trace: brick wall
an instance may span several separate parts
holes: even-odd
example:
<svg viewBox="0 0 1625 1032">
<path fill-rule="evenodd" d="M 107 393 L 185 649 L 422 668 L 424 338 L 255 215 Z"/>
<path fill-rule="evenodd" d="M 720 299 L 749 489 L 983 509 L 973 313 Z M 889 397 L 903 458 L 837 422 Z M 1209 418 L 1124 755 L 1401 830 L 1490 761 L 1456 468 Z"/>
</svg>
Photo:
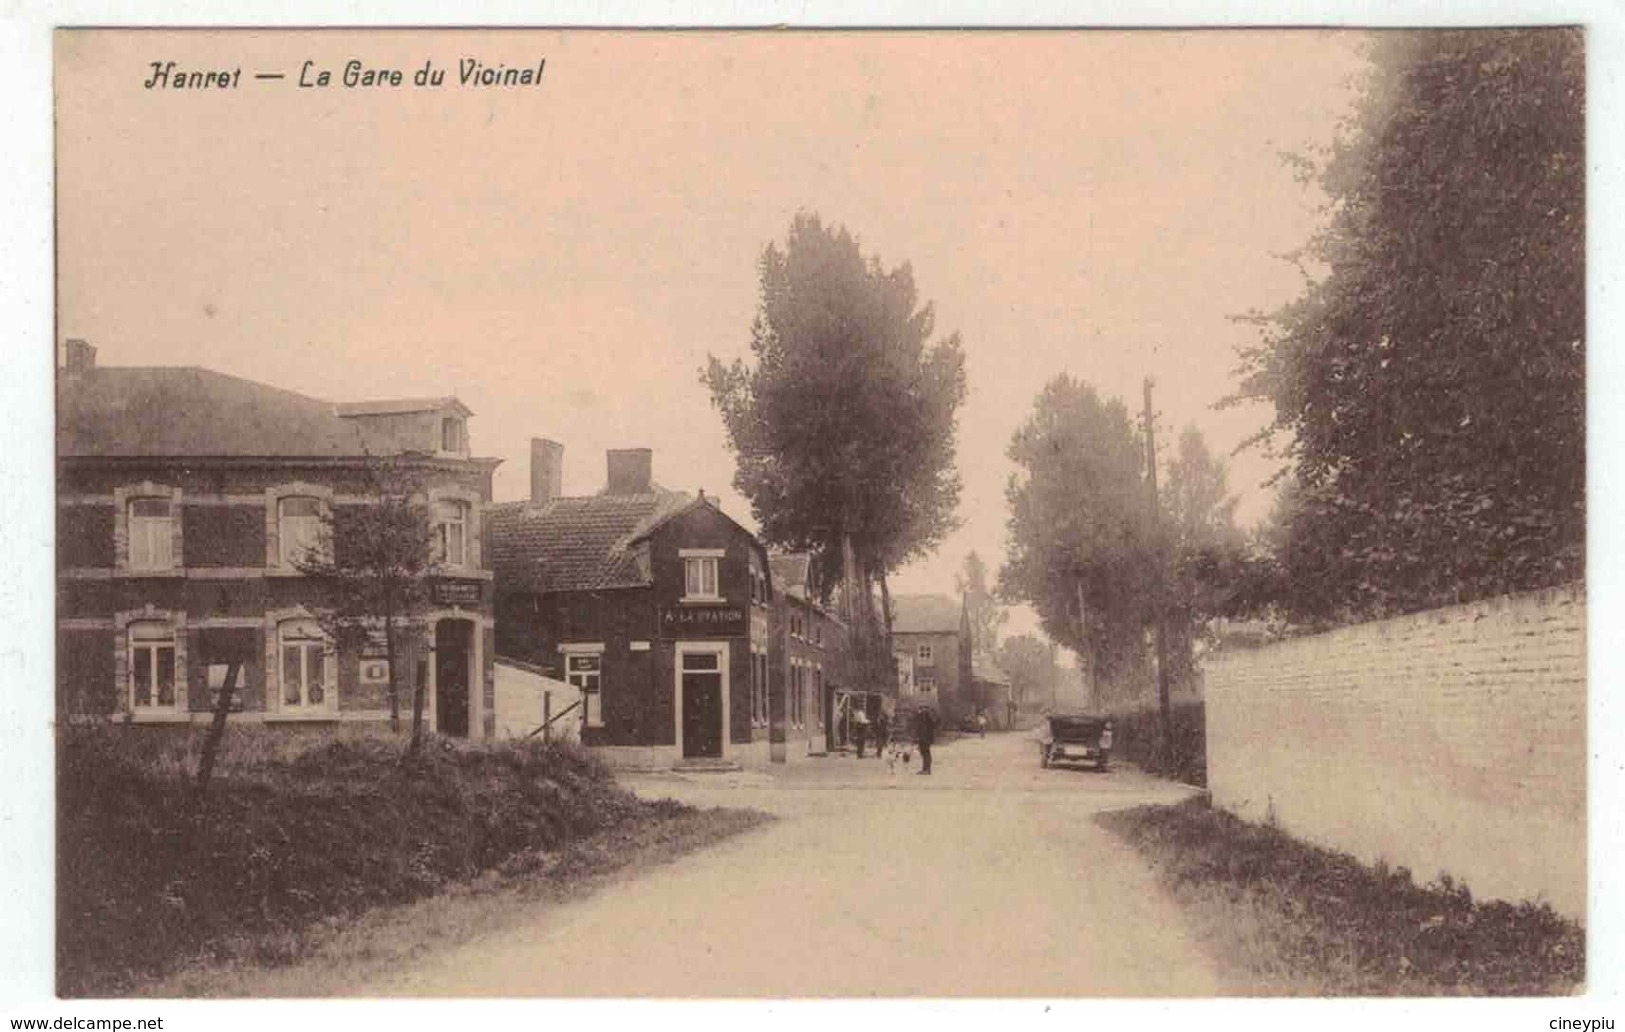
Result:
<svg viewBox="0 0 1625 1032">
<path fill-rule="evenodd" d="M 1585 600 L 1582 587 L 1570 587 L 1442 609 L 1212 657 L 1205 661 L 1209 787 L 1215 804 L 1253 821 L 1270 818 L 1300 837 L 1362 858 L 1409 868 L 1422 883 L 1447 873 L 1481 897 L 1546 900 L 1562 913 L 1583 917 L 1586 897 L 1586 731 Z"/>
</svg>

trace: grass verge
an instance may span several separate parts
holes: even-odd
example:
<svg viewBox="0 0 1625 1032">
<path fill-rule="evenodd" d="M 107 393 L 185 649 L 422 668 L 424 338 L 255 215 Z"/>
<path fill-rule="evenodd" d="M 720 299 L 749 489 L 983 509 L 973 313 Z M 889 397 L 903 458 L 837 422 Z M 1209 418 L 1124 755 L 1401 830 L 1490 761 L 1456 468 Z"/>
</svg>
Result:
<svg viewBox="0 0 1625 1032">
<path fill-rule="evenodd" d="M 1396 996 L 1569 994 L 1581 990 L 1585 972 L 1584 927 L 1560 916 L 1544 903 L 1475 902 L 1466 888 L 1442 875 L 1435 885 L 1417 886 L 1408 870 L 1364 865 L 1350 856 L 1304 844 L 1275 828 L 1246 823 L 1198 798 L 1172 806 L 1149 806 L 1100 814 L 1095 819 L 1146 855 L 1232 982 L 1248 995 Z"/>
<path fill-rule="evenodd" d="M 401 741 L 385 735 L 327 735 L 299 738 L 248 729 L 235 733 L 206 801 L 197 799 L 189 777 L 197 742 L 190 736 L 103 728 L 66 730 L 59 744 L 57 970 L 60 996 L 124 996 L 187 966 L 216 974 L 286 965 L 332 944 L 363 915 L 448 893 L 482 894 L 530 880 L 557 892 L 651 851 L 694 848 L 754 825 L 759 815 L 696 810 L 671 801 L 644 802 L 619 787 L 605 768 L 580 748 L 537 743 L 433 745 L 412 768 L 400 764 Z"/>
</svg>

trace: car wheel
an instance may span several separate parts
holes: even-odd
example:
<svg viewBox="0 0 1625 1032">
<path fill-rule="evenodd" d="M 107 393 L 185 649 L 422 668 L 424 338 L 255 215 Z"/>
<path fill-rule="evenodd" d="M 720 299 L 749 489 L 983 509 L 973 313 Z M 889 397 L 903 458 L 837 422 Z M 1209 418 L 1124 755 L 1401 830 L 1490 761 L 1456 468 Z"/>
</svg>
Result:
<svg viewBox="0 0 1625 1032">
<path fill-rule="evenodd" d="M 1047 747 L 1040 745 L 1041 763 L 1041 769 L 1048 769 L 1051 765 L 1051 761 L 1049 751 Z"/>
</svg>

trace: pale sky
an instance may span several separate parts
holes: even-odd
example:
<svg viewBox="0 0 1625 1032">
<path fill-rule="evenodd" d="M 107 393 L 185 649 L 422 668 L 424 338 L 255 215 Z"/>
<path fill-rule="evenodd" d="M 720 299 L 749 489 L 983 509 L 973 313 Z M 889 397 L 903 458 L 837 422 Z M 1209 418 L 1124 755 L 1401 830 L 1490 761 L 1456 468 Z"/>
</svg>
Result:
<svg viewBox="0 0 1625 1032">
<path fill-rule="evenodd" d="M 802 208 L 849 228 L 889 265 L 907 260 L 942 332 L 962 334 L 971 389 L 958 428 L 964 525 L 931 560 L 899 573 L 893 591 L 950 591 L 961 557 L 974 547 L 995 569 L 1004 554 L 1006 445 L 1046 379 L 1064 370 L 1138 407 L 1142 377 L 1154 376 L 1164 449 L 1192 422 L 1224 453 L 1265 422 L 1267 409 L 1215 412 L 1251 331 L 1229 317 L 1291 300 L 1303 280 L 1280 255 L 1303 244 L 1315 226 L 1317 197 L 1278 156 L 1326 146 L 1350 108 L 1350 80 L 1361 68 L 1355 33 L 1301 31 L 866 33 L 441 32 L 84 32 L 57 38 L 59 336 L 90 339 L 106 365 L 199 365 L 332 400 L 455 393 L 477 413 L 469 428 L 476 453 L 499 457 L 497 500 L 525 495 L 531 435 L 565 443 L 565 491 L 584 494 L 602 487 L 606 447 L 651 446 L 662 485 L 718 495 L 730 515 L 753 526 L 748 506 L 731 488 L 732 457 L 698 374 L 707 354 L 744 355 L 756 304 L 758 256 Z M 144 90 L 155 60 L 192 70 L 243 69 L 237 90 Z M 468 56 L 491 66 L 546 67 L 540 88 L 459 88 L 457 61 Z M 1268 462 L 1255 456 L 1233 460 L 1231 482 L 1248 522 L 1266 511 Z M 339 80 L 346 59 L 406 72 L 398 90 L 345 89 Z M 335 73 L 329 89 L 301 89 L 295 84 L 306 59 Z M 410 75 L 428 60 L 448 72 L 444 87 L 413 89 Z M 1035 626 L 1025 613 L 1008 630 Z"/>
</svg>

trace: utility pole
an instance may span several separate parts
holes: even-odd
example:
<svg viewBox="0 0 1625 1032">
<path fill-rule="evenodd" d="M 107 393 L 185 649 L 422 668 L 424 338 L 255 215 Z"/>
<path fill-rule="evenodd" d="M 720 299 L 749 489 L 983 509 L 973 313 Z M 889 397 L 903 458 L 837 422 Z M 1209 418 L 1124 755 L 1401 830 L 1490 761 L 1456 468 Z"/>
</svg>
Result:
<svg viewBox="0 0 1625 1032">
<path fill-rule="evenodd" d="M 1153 379 L 1147 376 L 1144 381 L 1144 424 L 1147 453 L 1147 478 L 1149 487 L 1154 548 L 1156 559 L 1156 582 L 1152 585 L 1153 601 L 1156 670 L 1163 743 L 1159 752 L 1165 764 L 1172 758 L 1173 735 L 1165 621 L 1165 581 L 1167 560 L 1158 493 L 1154 419 L 1152 397 Z"/>
</svg>

